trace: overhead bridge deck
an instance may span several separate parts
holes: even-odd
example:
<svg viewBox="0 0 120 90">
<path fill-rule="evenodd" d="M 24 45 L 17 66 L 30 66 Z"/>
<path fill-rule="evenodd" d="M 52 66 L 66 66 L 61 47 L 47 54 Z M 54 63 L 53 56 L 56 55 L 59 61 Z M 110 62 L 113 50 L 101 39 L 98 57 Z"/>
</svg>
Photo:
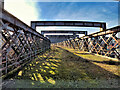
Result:
<svg viewBox="0 0 120 90">
<path fill-rule="evenodd" d="M 87 35 L 87 31 L 81 31 L 69 30 L 41 30 L 41 34 L 50 33 L 66 33 L 79 34 L 83 34 Z"/>
<path fill-rule="evenodd" d="M 106 28 L 106 23 L 104 22 L 97 22 L 83 21 L 31 21 L 31 27 L 34 29 L 36 29 L 37 26 L 40 26 L 38 27 L 43 26 L 74 26 L 77 27 L 75 26 L 80 27 L 98 27 L 103 29 L 104 31 Z"/>
</svg>

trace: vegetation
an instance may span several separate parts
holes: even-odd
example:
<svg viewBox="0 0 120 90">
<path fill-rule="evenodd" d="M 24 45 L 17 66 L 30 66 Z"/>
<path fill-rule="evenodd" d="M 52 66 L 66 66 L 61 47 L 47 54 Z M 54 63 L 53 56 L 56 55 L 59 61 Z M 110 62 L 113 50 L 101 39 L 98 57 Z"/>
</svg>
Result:
<svg viewBox="0 0 120 90">
<path fill-rule="evenodd" d="M 119 77 L 118 75 L 108 70 L 107 71 L 104 67 L 100 67 L 99 65 L 96 64 L 104 64 L 108 65 L 106 63 L 94 62 L 93 61 L 109 61 L 110 60 L 97 56 L 93 57 L 91 54 L 87 54 L 83 52 L 73 51 L 75 50 L 69 49 L 65 50 L 65 49 L 54 47 L 52 47 L 50 51 L 48 51 L 42 55 L 38 55 L 38 57 L 34 60 L 28 64 L 13 78 L 12 78 L 15 83 L 11 85 L 7 85 L 7 87 L 12 88 L 111 88 L 118 87 L 118 83 Z M 110 68 L 113 69 L 115 68 Z M 97 60 L 96 58 L 97 57 Z"/>
<path fill-rule="evenodd" d="M 67 50 L 75 55 L 79 56 L 84 59 L 81 60 L 86 61 L 87 61 L 99 66 L 102 68 L 103 68 L 108 71 L 109 71 L 114 74 L 118 76 L 120 76 L 120 69 L 119 71 L 120 67 L 120 61 L 119 60 L 104 58 L 106 57 L 97 56 L 93 54 L 83 51 L 76 50 L 67 48 L 63 48 L 66 50 Z"/>
</svg>

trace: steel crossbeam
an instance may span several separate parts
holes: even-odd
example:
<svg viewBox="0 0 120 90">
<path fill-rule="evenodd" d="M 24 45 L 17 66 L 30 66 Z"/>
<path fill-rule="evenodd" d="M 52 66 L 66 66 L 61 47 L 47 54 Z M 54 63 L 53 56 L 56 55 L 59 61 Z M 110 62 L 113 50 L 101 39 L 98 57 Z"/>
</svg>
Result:
<svg viewBox="0 0 120 90">
<path fill-rule="evenodd" d="M 31 27 L 34 29 L 36 29 L 37 26 L 71 26 L 84 27 L 99 27 L 103 29 L 104 31 L 106 28 L 106 23 L 104 22 L 95 22 L 81 21 L 31 21 Z"/>
</svg>

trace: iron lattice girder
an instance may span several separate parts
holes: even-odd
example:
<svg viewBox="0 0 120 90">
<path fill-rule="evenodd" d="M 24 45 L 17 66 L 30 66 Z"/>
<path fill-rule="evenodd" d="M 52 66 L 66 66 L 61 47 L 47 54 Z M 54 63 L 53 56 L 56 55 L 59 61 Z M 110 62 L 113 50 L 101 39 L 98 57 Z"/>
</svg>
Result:
<svg viewBox="0 0 120 90">
<path fill-rule="evenodd" d="M 78 48 L 80 50 L 84 50 L 88 51 L 92 53 L 95 53 L 101 55 L 113 57 L 113 55 L 120 60 L 120 38 L 118 34 L 118 37 L 117 36 L 118 33 L 119 35 L 120 31 L 120 26 L 116 26 L 116 27 L 111 28 L 104 31 L 94 33 L 89 35 L 74 39 L 70 39 L 64 42 L 58 43 L 56 44 L 62 46 L 62 43 L 69 42 L 71 41 L 72 42 L 67 44 L 69 45 L 63 44 L 66 45 L 68 47 L 72 45 L 70 44 L 75 44 L 76 40 L 78 42 L 76 46 L 72 48 L 74 48 L 74 49 Z"/>
<path fill-rule="evenodd" d="M 3 20 L 6 24 L 6 22 L 9 23 L 10 28 L 11 27 L 15 27 L 15 26 L 19 28 L 20 29 L 22 29 L 28 32 L 40 37 L 41 38 L 45 40 L 49 40 L 45 37 L 43 37 L 43 35 L 39 33 L 35 30 L 20 20 L 16 17 L 14 16 L 10 13 L 3 9 L 2 10 L 2 15 L 0 15 L 0 22 L 1 24 Z"/>
<path fill-rule="evenodd" d="M 31 21 L 31 26 L 34 30 L 36 27 L 37 26 L 72 26 L 85 27 L 98 27 L 103 28 L 104 31 L 106 28 L 106 23 L 104 22 L 95 22 L 81 21 Z"/>
<path fill-rule="evenodd" d="M 11 71 L 14 70 L 19 67 L 23 66 L 23 64 L 25 65 L 27 63 L 37 56 L 37 54 L 41 54 L 39 53 L 46 51 L 44 50 L 50 49 L 50 40 L 45 37 L 44 36 L 33 29 L 8 12 L 3 9 L 2 12 L 2 17 L 0 17 L 0 22 L 1 30 L 0 35 L 1 33 L 1 42 L 2 40 L 1 49 L 2 55 L 1 57 L 2 59 L 0 63 L 1 69 L 0 67 L 0 72 L 2 72 L 1 76 L 8 74 L 10 74 Z"/>
</svg>

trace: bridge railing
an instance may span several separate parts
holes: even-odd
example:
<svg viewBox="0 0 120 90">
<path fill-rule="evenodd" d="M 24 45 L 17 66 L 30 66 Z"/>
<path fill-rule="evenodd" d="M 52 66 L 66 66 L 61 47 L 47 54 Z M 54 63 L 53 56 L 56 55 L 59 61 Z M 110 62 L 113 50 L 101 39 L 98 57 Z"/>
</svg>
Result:
<svg viewBox="0 0 120 90">
<path fill-rule="evenodd" d="M 19 67 L 21 67 L 21 65 L 26 63 L 36 57 L 36 55 L 45 51 L 45 50 L 50 48 L 50 40 L 46 38 L 35 30 L 30 27 L 20 20 L 5 10 L 2 10 L 2 14 L 0 18 L 0 25 L 1 31 L 0 29 L 1 38 L 0 38 L 2 42 L 0 46 L 1 46 L 1 52 L 0 56 L 2 60 L 1 60 L 0 64 L 1 68 L 0 67 L 0 72 L 2 72 L 2 76 Z"/>
<path fill-rule="evenodd" d="M 120 59 L 120 36 L 118 36 L 118 33 L 120 33 L 120 26 L 116 26 L 118 27 L 111 28 L 104 31 L 97 32 L 89 35 L 78 38 L 73 39 L 69 39 L 69 40 L 54 44 L 55 45 L 65 47 L 76 49 L 79 49 L 81 51 L 86 51 L 97 54 L 110 57 L 115 58 L 116 58 Z"/>
</svg>

